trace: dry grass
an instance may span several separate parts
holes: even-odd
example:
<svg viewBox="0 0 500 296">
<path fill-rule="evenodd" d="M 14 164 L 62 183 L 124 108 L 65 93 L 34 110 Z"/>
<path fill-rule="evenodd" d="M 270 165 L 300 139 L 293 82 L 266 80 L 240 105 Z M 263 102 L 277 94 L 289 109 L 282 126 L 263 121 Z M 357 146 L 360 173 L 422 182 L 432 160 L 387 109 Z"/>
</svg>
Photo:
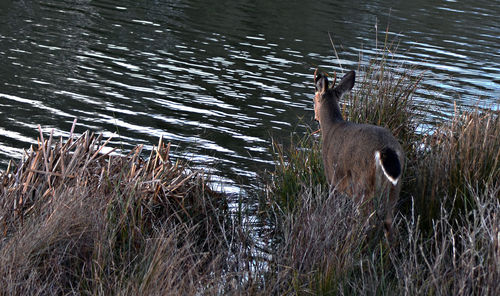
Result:
<svg viewBox="0 0 500 296">
<path fill-rule="evenodd" d="M 379 233 L 373 234 L 367 217 L 360 216 L 358 206 L 345 196 L 328 194 L 324 184 L 317 182 L 319 176 L 307 176 L 313 172 L 306 163 L 315 163 L 320 155 L 319 148 L 318 139 L 306 135 L 300 146 L 290 146 L 289 150 L 275 150 L 278 154 L 274 178 L 268 188 L 265 211 L 266 223 L 273 223 L 273 231 L 268 232 L 272 247 L 271 273 L 267 275 L 273 289 L 265 291 L 280 294 L 333 295 L 339 294 L 360 295 L 498 295 L 500 291 L 500 178 L 499 156 L 500 150 L 500 122 L 498 114 L 473 110 L 456 113 L 450 122 L 437 125 L 431 137 L 420 137 L 421 141 L 408 146 L 415 147 L 406 170 L 405 190 L 401 198 L 410 201 L 394 220 L 399 233 L 395 244 L 390 245 Z M 297 180 L 289 177 L 283 179 L 282 174 L 289 176 L 301 176 L 294 185 L 284 184 L 284 190 L 280 183 Z M 292 210 L 283 205 L 283 199 L 293 206 Z"/>
<path fill-rule="evenodd" d="M 436 128 L 422 141 L 417 156 L 413 161 L 412 167 L 414 178 L 407 186 L 415 198 L 418 211 L 429 213 L 429 218 L 434 218 L 438 215 L 439 205 L 442 201 L 443 196 L 457 197 L 447 201 L 454 203 L 447 205 L 462 213 L 475 209 L 476 197 L 473 193 L 488 190 L 497 190 L 500 186 L 500 136 L 500 116 L 494 112 L 486 113 L 478 110 L 468 111 L 461 111 L 456 109 L 453 117 Z"/>
<path fill-rule="evenodd" d="M 335 295 L 498 295 L 500 288 L 498 284 L 500 277 L 500 203 L 498 199 L 498 189 L 478 192 L 469 187 L 471 195 L 475 196 L 476 209 L 465 216 L 454 217 L 443 202 L 440 206 L 440 217 L 433 220 L 432 236 L 425 235 L 420 222 L 421 213 L 414 213 L 408 217 L 399 215 L 395 220 L 399 230 L 398 244 L 389 246 L 381 235 L 375 236 L 371 235 L 368 221 L 359 212 L 359 207 L 346 197 L 328 198 L 328 192 L 319 195 L 304 191 L 296 197 L 302 199 L 295 212 L 285 217 L 275 238 L 276 247 L 272 259 L 271 271 L 267 275 L 269 289 L 263 294 Z"/>
<path fill-rule="evenodd" d="M 100 137 L 86 132 L 79 138 L 55 143 L 54 139 L 43 140 L 41 133 L 38 148 L 31 148 L 20 162 L 0 175 L 0 295 L 118 294 L 129 295 L 171 295 L 203 293 L 215 294 L 226 285 L 219 279 L 223 270 L 228 276 L 234 263 L 229 260 L 230 249 L 234 247 L 236 235 L 231 235 L 235 228 L 229 225 L 226 197 L 209 189 L 203 171 L 190 171 L 187 165 L 169 160 L 169 144 L 165 145 L 161 140 L 146 162 L 140 156 L 142 147 L 138 146 L 125 157 L 102 153 L 107 143 Z"/>
</svg>

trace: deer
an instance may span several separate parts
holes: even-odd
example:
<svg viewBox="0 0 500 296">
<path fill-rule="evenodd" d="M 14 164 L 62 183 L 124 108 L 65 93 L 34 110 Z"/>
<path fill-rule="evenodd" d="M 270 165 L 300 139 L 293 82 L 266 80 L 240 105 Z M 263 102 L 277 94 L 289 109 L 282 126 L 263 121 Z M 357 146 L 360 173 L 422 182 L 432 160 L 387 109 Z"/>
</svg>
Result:
<svg viewBox="0 0 500 296">
<path fill-rule="evenodd" d="M 327 76 L 316 69 L 314 76 L 315 93 L 314 102 L 314 109 L 315 119 L 319 122 L 322 140 L 321 151 L 326 177 L 331 189 L 349 196 L 361 202 L 363 211 L 369 215 L 376 214 L 381 225 L 387 238 L 391 241 L 393 234 L 392 223 L 395 207 L 399 197 L 405 154 L 400 144 L 388 129 L 383 127 L 369 124 L 360 124 L 344 120 L 339 105 L 339 100 L 349 91 L 353 88 L 356 76 L 354 71 L 347 72 L 336 87 L 336 75 L 330 88 Z"/>
</svg>

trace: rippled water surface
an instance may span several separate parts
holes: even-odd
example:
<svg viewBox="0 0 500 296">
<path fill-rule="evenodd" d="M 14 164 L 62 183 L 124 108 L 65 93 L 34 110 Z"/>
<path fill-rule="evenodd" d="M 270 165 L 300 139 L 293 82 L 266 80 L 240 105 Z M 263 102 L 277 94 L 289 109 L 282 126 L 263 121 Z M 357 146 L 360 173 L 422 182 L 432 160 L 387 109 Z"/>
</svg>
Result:
<svg viewBox="0 0 500 296">
<path fill-rule="evenodd" d="M 410 64 L 418 64 L 424 73 L 425 92 L 416 93 L 424 109 L 433 109 L 432 117 L 445 117 L 453 108 L 453 104 L 473 106 L 479 102 L 492 108 L 498 108 L 500 93 L 500 1 L 475 1 L 469 4 L 453 1 L 261 1 L 52 1 L 0 1 L 0 163 L 3 168 L 10 158 L 20 158 L 23 149 L 36 142 L 38 124 L 48 133 L 67 136 L 73 121 L 77 119 L 76 133 L 89 129 L 109 135 L 118 133 L 112 144 L 126 150 L 143 143 L 147 152 L 161 135 L 173 144 L 176 156 L 191 157 L 196 165 L 213 167 L 215 174 L 227 182 L 226 187 L 234 189 L 252 182 L 258 172 L 271 168 L 270 135 L 286 138 L 293 132 L 304 130 L 298 122 L 312 123 L 312 73 L 318 65 L 325 69 L 341 71 L 328 36 L 331 31 L 343 68 L 357 68 L 360 52 L 367 56 L 380 46 L 389 23 L 389 38 L 398 42 L 398 58 Z"/>
</svg>

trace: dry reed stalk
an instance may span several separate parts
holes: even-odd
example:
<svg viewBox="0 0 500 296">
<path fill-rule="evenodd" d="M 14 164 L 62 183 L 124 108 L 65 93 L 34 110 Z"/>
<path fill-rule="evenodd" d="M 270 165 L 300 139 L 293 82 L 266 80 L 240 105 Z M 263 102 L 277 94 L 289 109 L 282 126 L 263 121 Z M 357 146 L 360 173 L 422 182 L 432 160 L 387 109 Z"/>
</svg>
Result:
<svg viewBox="0 0 500 296">
<path fill-rule="evenodd" d="M 180 161 L 172 161 L 169 155 L 171 146 L 160 138 L 158 146 L 153 148 L 148 159 L 142 157 L 143 146 L 139 145 L 124 155 L 118 155 L 109 145 L 111 138 L 104 141 L 102 137 L 87 131 L 77 138 L 73 137 L 73 126 L 69 140 L 54 142 L 52 132 L 46 140 L 40 128 L 39 144 L 25 152 L 22 159 L 15 165 L 11 162 L 6 171 L 0 173 L 0 294 L 96 294 L 149 292 L 156 294 L 210 291 L 209 284 L 222 269 L 220 265 L 226 257 L 220 255 L 233 241 L 229 242 L 222 232 L 233 230 L 226 227 L 227 207 L 225 196 L 210 189 L 204 171 L 191 169 Z M 162 278 L 169 285 L 145 284 L 142 278 Z"/>
<path fill-rule="evenodd" d="M 9 166 L 8 170 L 0 175 L 1 182 L 0 191 L 2 198 L 2 207 L 6 209 L 11 208 L 10 218 L 2 217 L 2 221 L 8 224 L 18 217 L 24 217 L 41 198 L 52 198 L 63 189 L 78 184 L 85 184 L 102 183 L 105 177 L 112 179 L 118 176 L 123 180 L 121 185 L 139 183 L 144 194 L 153 193 L 144 198 L 158 200 L 160 192 L 164 195 L 162 199 L 175 198 L 186 195 L 191 189 L 194 180 L 202 178 L 201 171 L 187 172 L 186 167 L 179 163 L 172 163 L 169 157 L 170 143 L 165 144 L 160 137 L 158 145 L 151 152 L 151 157 L 147 160 L 141 159 L 142 145 L 135 147 L 129 154 L 122 156 L 110 154 L 116 149 L 109 149 L 107 153 L 102 153 L 112 138 L 107 139 L 103 144 L 101 136 L 86 132 L 76 140 L 71 139 L 64 143 L 60 142 L 51 147 L 52 135 L 48 141 L 44 139 L 40 128 L 40 136 L 37 148 L 33 147 L 25 153 L 24 158 L 15 166 Z M 218 196 L 207 187 L 203 187 L 204 192 Z M 188 213 L 183 204 L 178 201 L 180 206 L 187 215 Z"/>
</svg>

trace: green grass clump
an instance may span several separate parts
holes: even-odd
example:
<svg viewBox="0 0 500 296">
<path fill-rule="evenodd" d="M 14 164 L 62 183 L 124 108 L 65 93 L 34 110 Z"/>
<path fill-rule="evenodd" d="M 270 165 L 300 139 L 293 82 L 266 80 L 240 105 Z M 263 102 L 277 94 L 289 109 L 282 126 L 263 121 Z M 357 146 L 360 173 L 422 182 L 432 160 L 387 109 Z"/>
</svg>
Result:
<svg viewBox="0 0 500 296">
<path fill-rule="evenodd" d="M 498 189 L 500 185 L 500 136 L 500 116 L 492 112 L 482 112 L 478 110 L 466 111 L 460 111 L 456 109 L 455 113 L 451 119 L 442 123 L 423 140 L 413 167 L 415 178 L 409 186 L 416 201 L 419 211 L 431 213 L 430 217 L 434 217 L 443 196 L 450 196 L 455 198 L 448 201 L 455 203 L 449 205 L 462 214 L 475 208 L 475 192 L 483 192 L 490 189 Z M 471 185 L 474 190 L 470 190 Z"/>
<path fill-rule="evenodd" d="M 292 135 L 290 144 L 286 146 L 273 140 L 272 145 L 274 159 L 276 166 L 276 171 L 271 174 L 270 182 L 268 183 L 266 192 L 270 193 L 272 200 L 268 200 L 276 203 L 283 212 L 293 212 L 297 206 L 296 202 L 301 200 L 295 199 L 295 195 L 306 189 L 314 188 L 318 188 L 323 191 L 327 189 L 326 180 L 324 173 L 321 155 L 321 147 L 316 134 L 309 129 L 305 136 L 301 138 Z"/>
</svg>

